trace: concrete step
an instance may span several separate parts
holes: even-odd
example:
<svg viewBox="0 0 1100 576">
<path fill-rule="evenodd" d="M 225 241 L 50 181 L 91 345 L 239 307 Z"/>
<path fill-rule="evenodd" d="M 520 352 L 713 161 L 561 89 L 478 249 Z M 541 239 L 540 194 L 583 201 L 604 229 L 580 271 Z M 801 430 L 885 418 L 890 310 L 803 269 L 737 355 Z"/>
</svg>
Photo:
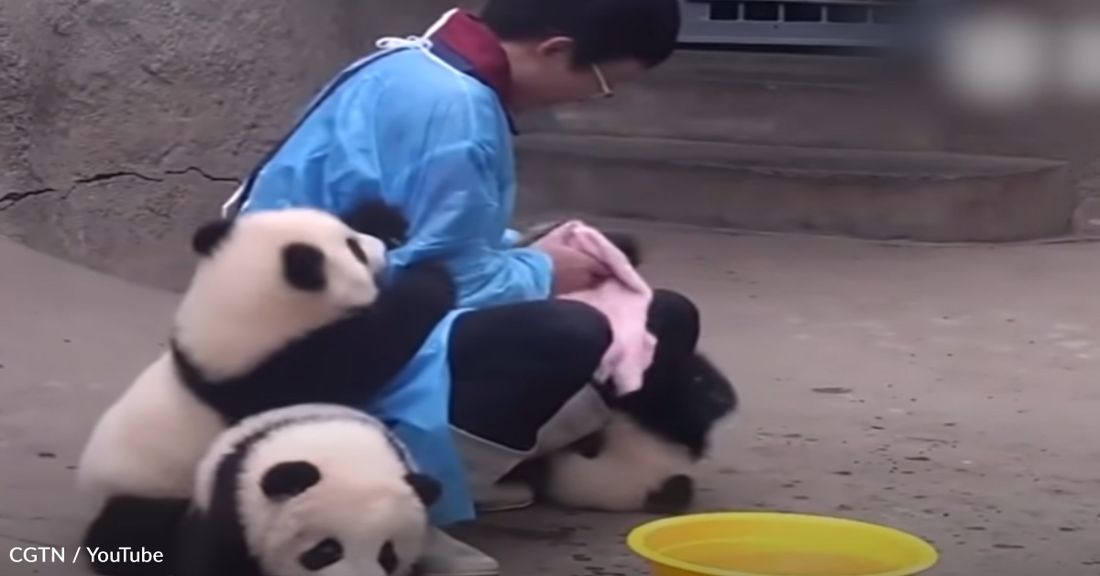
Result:
<svg viewBox="0 0 1100 576">
<path fill-rule="evenodd" d="M 905 150 L 932 150 L 941 144 L 944 121 L 927 96 L 891 80 L 892 76 L 865 59 L 842 57 L 694 53 L 686 51 L 634 84 L 616 87 L 616 97 L 603 102 L 588 102 L 560 108 L 552 115 L 558 130 L 571 133 L 619 135 L 710 140 L 762 144 Z"/>
<path fill-rule="evenodd" d="M 875 239 L 904 239 L 934 242 L 1000 242 L 1059 236 L 1069 231 L 1075 200 L 1064 163 L 1039 159 L 981 156 L 926 152 L 888 152 L 752 145 L 663 139 L 541 133 L 518 139 L 521 209 L 526 212 L 571 212 L 750 230 L 823 233 Z"/>
</svg>

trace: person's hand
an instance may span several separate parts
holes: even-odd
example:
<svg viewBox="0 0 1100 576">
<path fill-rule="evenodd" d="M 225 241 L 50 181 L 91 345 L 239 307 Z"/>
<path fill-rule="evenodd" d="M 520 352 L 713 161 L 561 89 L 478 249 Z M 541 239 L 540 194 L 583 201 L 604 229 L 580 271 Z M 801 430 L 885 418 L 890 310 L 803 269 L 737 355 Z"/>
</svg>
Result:
<svg viewBox="0 0 1100 576">
<path fill-rule="evenodd" d="M 553 294 L 558 295 L 567 294 L 595 287 L 601 282 L 607 279 L 610 274 L 605 265 L 592 257 L 580 251 L 562 246 L 546 246 L 541 248 L 552 258 L 554 270 L 554 277 Z"/>
</svg>

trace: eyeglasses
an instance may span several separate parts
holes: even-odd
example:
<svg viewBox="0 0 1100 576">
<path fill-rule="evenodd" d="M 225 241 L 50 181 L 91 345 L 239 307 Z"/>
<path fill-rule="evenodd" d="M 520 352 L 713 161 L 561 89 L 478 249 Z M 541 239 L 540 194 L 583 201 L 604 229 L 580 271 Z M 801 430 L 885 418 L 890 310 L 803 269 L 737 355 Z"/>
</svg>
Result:
<svg viewBox="0 0 1100 576">
<path fill-rule="evenodd" d="M 600 67 L 596 64 L 592 64 L 591 69 L 599 85 L 599 92 L 593 95 L 593 99 L 605 99 L 614 96 L 614 91 L 608 82 Z"/>
</svg>

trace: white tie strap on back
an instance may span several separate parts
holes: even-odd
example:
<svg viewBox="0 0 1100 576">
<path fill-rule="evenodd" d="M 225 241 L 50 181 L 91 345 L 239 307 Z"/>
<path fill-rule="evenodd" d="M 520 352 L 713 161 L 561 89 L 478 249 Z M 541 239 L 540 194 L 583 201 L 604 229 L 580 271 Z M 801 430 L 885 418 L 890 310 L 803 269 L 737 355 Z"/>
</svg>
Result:
<svg viewBox="0 0 1100 576">
<path fill-rule="evenodd" d="M 394 37 L 382 37 L 375 42 L 377 48 L 384 51 L 388 50 L 410 48 L 430 51 L 433 45 L 429 38 L 447 23 L 460 9 L 454 8 L 444 13 L 437 21 L 430 26 L 422 36 Z M 221 214 L 223 218 L 231 217 L 243 210 L 249 204 L 244 198 L 248 184 L 247 178 L 235 191 L 232 196 L 221 206 Z M 377 54 L 370 54 L 348 67 L 356 68 L 375 58 Z M 453 67 L 431 54 L 433 60 L 454 71 Z"/>
</svg>

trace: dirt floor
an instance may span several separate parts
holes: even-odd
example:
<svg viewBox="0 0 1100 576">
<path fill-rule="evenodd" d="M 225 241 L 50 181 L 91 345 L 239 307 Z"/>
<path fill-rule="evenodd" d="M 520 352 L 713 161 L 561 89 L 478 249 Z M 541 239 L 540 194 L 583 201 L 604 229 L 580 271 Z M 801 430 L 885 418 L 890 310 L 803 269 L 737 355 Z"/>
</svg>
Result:
<svg viewBox="0 0 1100 576">
<path fill-rule="evenodd" d="M 676 288 L 695 298 L 705 313 L 705 347 L 737 380 L 744 410 L 723 428 L 714 457 L 704 467 L 700 508 L 789 510 L 838 514 L 896 525 L 932 539 L 944 556 L 936 576 L 1100 575 L 1100 549 L 1096 545 L 1100 510 L 1100 389 L 1095 378 L 1100 357 L 1100 245 L 1090 244 L 992 248 L 887 247 L 842 240 L 721 235 L 634 226 L 645 231 L 652 261 L 643 268 L 654 284 Z M 83 515 L 72 489 L 72 470 L 93 419 L 162 345 L 175 297 L 94 273 L 0 242 L 0 537 L 0 546 L 65 546 L 71 555 Z M 509 576 L 586 576 L 643 574 L 645 568 L 625 551 L 622 535 L 643 518 L 538 510 L 488 516 L 469 536 L 500 557 Z M 79 565 L 11 564 L 6 553 L 0 561 L 6 576 L 82 574 Z"/>
</svg>

